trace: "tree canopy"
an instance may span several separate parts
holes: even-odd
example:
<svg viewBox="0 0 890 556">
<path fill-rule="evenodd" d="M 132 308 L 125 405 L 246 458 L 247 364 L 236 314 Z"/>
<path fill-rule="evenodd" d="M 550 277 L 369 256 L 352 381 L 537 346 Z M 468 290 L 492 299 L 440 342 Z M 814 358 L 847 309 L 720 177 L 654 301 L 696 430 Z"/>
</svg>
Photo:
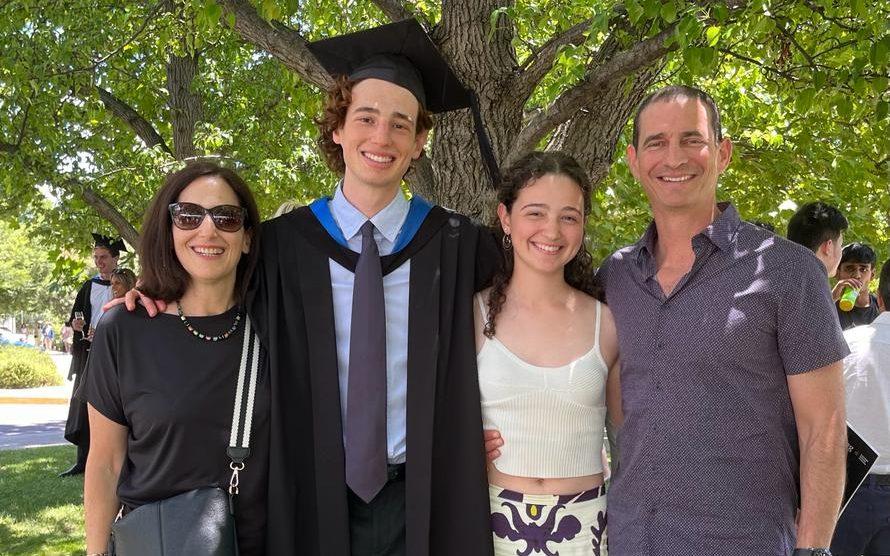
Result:
<svg viewBox="0 0 890 556">
<path fill-rule="evenodd" d="M 736 145 L 733 163 L 721 182 L 721 197 L 732 198 L 745 218 L 769 221 L 784 229 L 792 202 L 823 199 L 838 205 L 852 221 L 849 237 L 875 244 L 882 259 L 890 255 L 890 189 L 888 177 L 888 123 L 890 43 L 890 0 L 664 0 L 471 0 L 435 2 L 431 0 L 166 0 L 127 4 L 90 0 L 0 0 L 0 180 L 5 194 L 0 201 L 0 216 L 31 221 L 35 232 L 58 249 L 60 269 L 67 252 L 86 251 L 89 230 L 116 231 L 135 243 L 142 213 L 165 174 L 193 156 L 212 156 L 239 170 L 255 190 L 265 217 L 285 198 L 304 202 L 330 191 L 335 181 L 316 150 L 313 118 L 320 109 L 321 91 L 331 80 L 305 48 L 306 42 L 412 16 L 422 22 L 464 83 L 475 91 L 498 161 L 505 166 L 532 148 L 563 149 L 579 159 L 597 184 L 589 226 L 595 251 L 600 256 L 637 238 L 648 220 L 645 198 L 622 162 L 633 110 L 646 93 L 666 83 L 692 83 L 712 93 L 721 108 L 724 128 Z M 440 203 L 476 216 L 489 214 L 492 190 L 473 139 L 469 110 L 439 116 L 427 154 L 407 177 L 412 189 Z"/>
</svg>

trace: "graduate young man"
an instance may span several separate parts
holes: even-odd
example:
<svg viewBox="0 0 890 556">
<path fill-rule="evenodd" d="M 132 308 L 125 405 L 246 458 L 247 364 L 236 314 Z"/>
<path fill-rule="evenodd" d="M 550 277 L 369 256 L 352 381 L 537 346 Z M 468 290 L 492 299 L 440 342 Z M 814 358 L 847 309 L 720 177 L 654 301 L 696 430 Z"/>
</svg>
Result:
<svg viewBox="0 0 890 556">
<path fill-rule="evenodd" d="M 78 391 L 91 343 L 90 331 L 101 316 L 103 306 L 113 297 L 110 282 L 112 272 L 117 268 L 120 252 L 126 250 L 123 240 L 92 233 L 94 244 L 92 258 L 98 274 L 82 284 L 76 296 L 67 325 L 73 328 L 72 358 L 69 369 L 68 380 L 74 379 L 73 392 Z M 89 449 L 89 427 L 86 403 L 73 397 L 69 405 L 69 410 L 64 438 L 78 447 L 76 461 L 72 467 L 60 473 L 60 477 L 79 475 L 84 473 Z"/>
<path fill-rule="evenodd" d="M 265 350 L 272 387 L 267 553 L 330 556 L 484 556 L 493 553 L 474 337 L 472 295 L 486 285 L 501 255 L 491 233 L 465 217 L 429 203 L 415 194 L 409 201 L 402 193 L 401 182 L 412 161 L 422 156 L 433 113 L 472 107 L 471 94 L 460 83 L 416 20 L 405 21 L 308 45 L 315 56 L 338 81 L 328 96 L 321 122 L 319 144 L 331 169 L 342 177 L 330 195 L 262 224 L 260 260 L 246 304 Z M 477 114 L 477 132 L 490 174 L 497 172 Z M 141 297 L 150 314 L 156 314 L 155 301 Z M 127 294 L 127 307 L 134 310 L 137 293 Z"/>
<path fill-rule="evenodd" d="M 327 97 L 319 143 L 332 170 L 343 177 L 329 196 L 263 224 L 261 262 L 248 307 L 269 355 L 273 389 L 268 551 L 275 554 L 364 555 L 487 555 L 492 551 L 473 329 L 472 295 L 487 279 L 500 254 L 492 238 L 466 218 L 415 196 L 408 200 L 400 187 L 412 161 L 422 156 L 433 113 L 469 107 L 469 96 L 416 21 L 409 20 L 309 45 L 313 53 L 338 81 Z"/>
</svg>

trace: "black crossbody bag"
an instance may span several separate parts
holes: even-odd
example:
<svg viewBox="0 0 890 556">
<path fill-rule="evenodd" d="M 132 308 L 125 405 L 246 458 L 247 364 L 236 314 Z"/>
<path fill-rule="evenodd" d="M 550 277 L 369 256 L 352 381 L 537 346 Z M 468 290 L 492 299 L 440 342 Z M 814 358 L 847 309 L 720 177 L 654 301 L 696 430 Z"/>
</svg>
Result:
<svg viewBox="0 0 890 556">
<path fill-rule="evenodd" d="M 228 491 L 218 487 L 199 488 L 162 500 L 140 506 L 123 516 L 123 506 L 112 526 L 108 554 L 114 556 L 236 556 L 239 552 L 235 524 L 235 497 L 239 491 L 239 474 L 243 469 L 250 452 L 249 445 L 259 363 L 260 347 L 258 338 L 252 330 L 250 319 L 246 316 L 243 346 L 236 391 L 230 439 L 227 453 L 231 461 L 229 466 L 232 471 Z"/>
</svg>

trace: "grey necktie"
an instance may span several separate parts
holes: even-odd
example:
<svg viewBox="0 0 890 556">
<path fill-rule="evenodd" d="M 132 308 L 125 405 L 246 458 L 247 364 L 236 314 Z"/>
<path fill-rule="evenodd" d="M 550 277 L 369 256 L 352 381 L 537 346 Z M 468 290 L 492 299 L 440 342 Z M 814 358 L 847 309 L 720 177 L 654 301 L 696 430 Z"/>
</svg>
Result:
<svg viewBox="0 0 890 556">
<path fill-rule="evenodd" d="M 355 269 L 349 355 L 347 403 L 345 437 L 346 481 L 351 490 L 366 502 L 370 502 L 387 482 L 386 395 L 386 337 L 383 280 L 378 248 L 373 236 L 374 224 L 368 220 L 362 227 L 362 250 Z"/>
</svg>

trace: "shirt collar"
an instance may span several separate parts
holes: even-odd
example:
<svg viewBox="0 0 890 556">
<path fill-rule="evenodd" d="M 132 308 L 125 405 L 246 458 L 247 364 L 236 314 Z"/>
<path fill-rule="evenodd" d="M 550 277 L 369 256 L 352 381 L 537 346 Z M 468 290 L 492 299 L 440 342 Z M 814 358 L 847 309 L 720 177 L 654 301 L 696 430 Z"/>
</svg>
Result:
<svg viewBox="0 0 890 556">
<path fill-rule="evenodd" d="M 717 206 L 721 213 L 715 218 L 713 222 L 694 237 L 702 236 L 706 238 L 722 251 L 730 250 L 734 241 L 741 221 L 738 212 L 730 202 L 720 202 Z M 633 254 L 638 260 L 644 253 L 650 257 L 655 257 L 655 245 L 658 237 L 657 228 L 654 221 L 651 221 L 644 234 L 634 247 Z"/>
<path fill-rule="evenodd" d="M 391 202 L 384 208 L 370 218 L 376 229 L 390 242 L 394 244 L 408 213 L 410 204 L 400 189 Z M 331 213 L 347 241 L 359 233 L 361 227 L 368 219 L 365 215 L 351 204 L 346 198 L 342 191 L 342 180 L 338 185 L 330 203 Z"/>
</svg>

